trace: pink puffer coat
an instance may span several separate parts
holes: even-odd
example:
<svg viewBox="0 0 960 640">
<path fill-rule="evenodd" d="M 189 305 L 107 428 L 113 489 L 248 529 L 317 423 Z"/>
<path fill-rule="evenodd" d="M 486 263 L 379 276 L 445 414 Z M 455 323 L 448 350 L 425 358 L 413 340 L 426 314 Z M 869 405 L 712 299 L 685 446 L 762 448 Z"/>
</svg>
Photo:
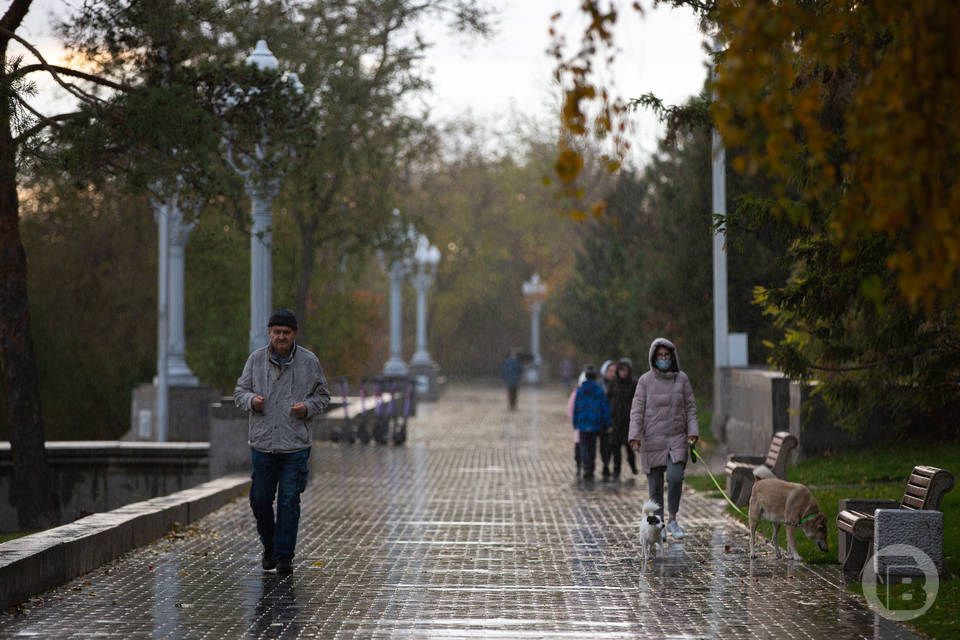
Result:
<svg viewBox="0 0 960 640">
<path fill-rule="evenodd" d="M 678 350 L 668 339 L 656 338 L 649 348 L 648 364 L 651 369 L 639 378 L 631 407 L 628 439 L 641 441 L 640 460 L 643 473 L 648 473 L 652 467 L 666 466 L 668 459 L 677 462 L 686 460 L 688 454 L 687 437 L 699 435 L 696 404 L 692 386 L 686 374 L 679 370 Z M 670 349 L 673 355 L 673 362 L 669 371 L 662 372 L 654 365 L 654 355 L 657 347 L 662 345 Z"/>
</svg>

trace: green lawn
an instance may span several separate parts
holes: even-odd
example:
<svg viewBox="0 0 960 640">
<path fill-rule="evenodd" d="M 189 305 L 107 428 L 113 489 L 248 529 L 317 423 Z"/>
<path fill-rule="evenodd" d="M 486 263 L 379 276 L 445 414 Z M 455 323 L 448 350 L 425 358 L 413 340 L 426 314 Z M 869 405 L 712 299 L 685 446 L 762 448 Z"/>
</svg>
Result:
<svg viewBox="0 0 960 640">
<path fill-rule="evenodd" d="M 865 451 L 837 453 L 803 461 L 789 467 L 787 479 L 808 485 L 831 524 L 828 528 L 830 552 L 822 552 L 802 534 L 797 534 L 798 550 L 808 564 L 838 563 L 836 519 L 839 498 L 887 498 L 897 500 L 901 499 L 908 476 L 914 465 L 925 464 L 950 470 L 956 477 L 960 472 L 960 443 L 932 445 L 888 445 Z M 960 488 L 956 487 L 944 497 L 941 509 L 944 513 L 944 554 L 946 563 L 955 578 L 941 583 L 935 603 L 925 614 L 908 623 L 932 638 L 958 638 L 957 615 L 960 611 L 960 571 Z M 722 497 L 707 476 L 688 476 L 687 481 L 692 488 Z M 905 596 L 916 603 L 917 584 L 911 587 L 899 586 L 891 591 L 894 598 Z M 759 530 L 768 537 L 772 534 L 772 525 L 763 522 Z M 726 511 L 746 523 L 746 519 L 728 506 Z M 780 534 L 781 549 L 785 546 L 785 533 Z M 860 585 L 852 585 L 852 590 L 861 594 Z M 723 486 L 726 478 L 716 477 Z"/>
</svg>

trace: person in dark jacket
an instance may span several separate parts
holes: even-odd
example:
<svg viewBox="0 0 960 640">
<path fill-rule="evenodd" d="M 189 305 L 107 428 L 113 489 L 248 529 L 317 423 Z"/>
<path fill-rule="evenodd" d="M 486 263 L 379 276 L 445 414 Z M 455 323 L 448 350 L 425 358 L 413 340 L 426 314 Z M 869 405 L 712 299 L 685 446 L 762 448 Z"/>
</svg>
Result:
<svg viewBox="0 0 960 640">
<path fill-rule="evenodd" d="M 596 383 L 597 371 L 593 365 L 587 365 L 584 370 L 585 381 L 578 389 L 574 400 L 573 419 L 574 426 L 579 432 L 582 473 L 585 480 L 592 480 L 595 465 L 596 451 L 596 444 L 598 435 L 610 427 L 610 407 L 603 389 Z"/>
<path fill-rule="evenodd" d="M 269 344 L 251 353 L 235 386 L 234 401 L 237 407 L 250 413 L 248 437 L 253 471 L 249 499 L 263 547 L 262 566 L 264 570 L 277 569 L 277 574 L 292 574 L 292 562 L 298 533 L 300 513 L 300 495 L 305 489 L 309 469 L 308 462 L 313 441 L 312 427 L 329 403 L 330 397 L 323 371 L 317 357 L 310 351 L 296 344 L 297 320 L 291 311 L 282 308 L 272 315 L 268 323 Z"/>
<path fill-rule="evenodd" d="M 612 439 L 613 435 L 612 428 L 603 431 L 598 437 L 598 445 L 601 461 L 603 466 L 602 471 L 602 479 L 609 482 L 612 478 L 610 466 L 612 451 Z M 602 387 L 605 393 L 609 392 L 610 386 L 615 381 L 616 375 L 616 360 L 605 360 L 601 366 L 598 376 L 598 382 Z"/>
<path fill-rule="evenodd" d="M 501 369 L 501 376 L 507 386 L 508 406 L 509 410 L 515 410 L 517 405 L 518 386 L 520 382 L 522 371 L 522 365 L 515 351 L 511 351 L 503 363 Z"/>
<path fill-rule="evenodd" d="M 627 462 L 635 476 L 638 472 L 634 450 L 628 446 L 628 433 L 630 421 L 630 414 L 636 383 L 632 375 L 632 361 L 628 358 L 621 358 L 616 365 L 616 376 L 607 387 L 607 395 L 611 410 L 612 432 L 609 438 L 610 456 L 612 460 L 612 472 L 614 481 L 620 478 L 622 463 L 622 450 L 625 449 Z"/>
</svg>

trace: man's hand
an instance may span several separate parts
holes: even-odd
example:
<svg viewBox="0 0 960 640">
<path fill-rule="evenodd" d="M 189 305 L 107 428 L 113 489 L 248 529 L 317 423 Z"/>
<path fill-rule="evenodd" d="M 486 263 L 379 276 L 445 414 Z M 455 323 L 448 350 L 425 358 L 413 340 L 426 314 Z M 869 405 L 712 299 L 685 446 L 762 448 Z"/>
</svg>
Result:
<svg viewBox="0 0 960 640">
<path fill-rule="evenodd" d="M 261 413 L 263 412 L 265 404 L 265 400 L 263 396 L 257 394 L 253 399 L 251 404 L 253 411 Z"/>
<path fill-rule="evenodd" d="M 298 402 L 292 406 L 291 411 L 294 416 L 299 419 L 304 419 L 307 414 L 307 409 L 306 405 L 302 402 Z"/>
<path fill-rule="evenodd" d="M 641 446 L 641 444 L 639 440 L 630 440 L 629 443 L 630 448 L 635 452 L 640 450 Z"/>
</svg>

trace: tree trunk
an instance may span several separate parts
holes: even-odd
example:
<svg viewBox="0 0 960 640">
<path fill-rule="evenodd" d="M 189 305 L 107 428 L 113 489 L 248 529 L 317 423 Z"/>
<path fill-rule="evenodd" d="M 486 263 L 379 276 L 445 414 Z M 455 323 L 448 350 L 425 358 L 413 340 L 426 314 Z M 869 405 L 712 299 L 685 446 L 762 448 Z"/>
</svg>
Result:
<svg viewBox="0 0 960 640">
<path fill-rule="evenodd" d="M 31 336 L 27 289 L 26 256 L 19 230 L 19 206 L 17 189 L 16 152 L 11 130 L 10 100 L 5 97 L 0 103 L 0 367 L 3 375 L 6 409 L 11 432 L 12 472 L 11 501 L 18 514 L 18 525 L 21 530 L 33 530 L 56 525 L 59 521 L 59 505 L 49 477 L 39 393 L 38 375 Z M 30 2 L 15 2 L 4 17 L 2 26 L 16 29 Z M 0 59 L 5 68 L 8 37 L 4 39 Z M 4 87 L 8 79 L 0 77 Z"/>
</svg>

